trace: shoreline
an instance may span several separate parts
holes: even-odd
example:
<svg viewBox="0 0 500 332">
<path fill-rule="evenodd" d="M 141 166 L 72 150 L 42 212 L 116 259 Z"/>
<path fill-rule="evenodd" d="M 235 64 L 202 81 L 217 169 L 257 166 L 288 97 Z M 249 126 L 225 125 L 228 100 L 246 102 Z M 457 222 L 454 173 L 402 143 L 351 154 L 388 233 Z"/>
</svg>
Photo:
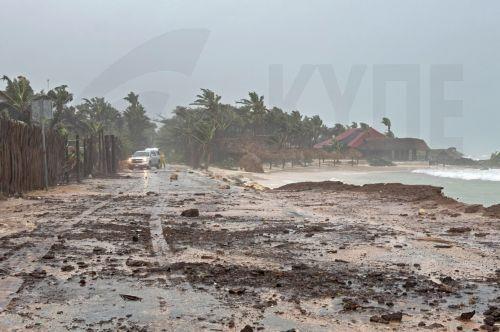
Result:
<svg viewBox="0 0 500 332">
<path fill-rule="evenodd" d="M 210 167 L 208 172 L 219 177 L 231 178 L 238 182 L 243 182 L 253 186 L 263 187 L 274 189 L 286 185 L 299 182 L 308 182 L 339 181 L 348 184 L 361 186 L 367 184 L 400 183 L 406 185 L 428 185 L 443 188 L 443 195 L 465 204 L 480 204 L 486 207 L 500 204 L 500 182 L 491 180 L 454 178 L 454 173 L 450 177 L 433 175 L 435 173 L 469 172 L 468 168 L 449 166 L 445 168 L 430 166 L 426 163 L 402 163 L 391 167 L 360 165 L 356 166 L 344 165 L 333 167 L 322 167 L 314 166 L 267 170 L 263 173 L 254 173 L 237 170 L 231 170 L 214 167 Z M 495 172 L 493 176 L 498 176 Z"/>
</svg>

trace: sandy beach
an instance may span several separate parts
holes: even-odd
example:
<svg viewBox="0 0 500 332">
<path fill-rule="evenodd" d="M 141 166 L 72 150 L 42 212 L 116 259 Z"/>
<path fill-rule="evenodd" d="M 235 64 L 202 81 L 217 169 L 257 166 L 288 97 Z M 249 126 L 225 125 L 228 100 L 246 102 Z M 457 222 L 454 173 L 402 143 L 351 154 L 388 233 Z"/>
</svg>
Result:
<svg viewBox="0 0 500 332">
<path fill-rule="evenodd" d="M 353 166 L 347 161 L 343 163 L 337 166 L 325 165 L 318 167 L 316 163 L 307 167 L 297 166 L 293 167 L 266 169 L 264 173 L 253 173 L 236 170 L 231 170 L 216 168 L 210 168 L 210 172 L 224 177 L 235 177 L 247 182 L 255 182 L 269 188 L 276 188 L 287 184 L 304 181 L 340 181 L 345 183 L 359 185 L 381 183 L 399 183 L 411 185 L 430 185 L 443 188 L 443 194 L 464 203 L 473 204 L 481 204 L 485 206 L 500 204 L 500 170 L 480 170 L 476 168 L 468 168 L 453 166 L 429 166 L 427 162 L 410 162 L 398 163 L 394 166 L 388 167 L 378 167 L 370 166 L 365 163 Z"/>
<path fill-rule="evenodd" d="M 291 183 L 306 181 L 325 181 L 332 180 L 332 177 L 348 176 L 353 173 L 363 173 L 411 171 L 418 169 L 429 168 L 428 162 L 400 163 L 393 167 L 373 166 L 368 165 L 366 162 L 362 161 L 357 165 L 351 166 L 350 161 L 344 160 L 342 164 L 335 166 L 328 164 L 323 164 L 318 167 L 316 162 L 306 167 L 299 166 L 291 167 L 288 163 L 285 168 L 272 168 L 274 169 L 265 168 L 265 173 L 257 173 L 247 172 L 240 170 L 231 170 L 214 167 L 210 167 L 209 171 L 221 176 L 225 176 L 238 177 L 244 180 L 256 182 L 266 187 L 273 189 Z"/>
</svg>

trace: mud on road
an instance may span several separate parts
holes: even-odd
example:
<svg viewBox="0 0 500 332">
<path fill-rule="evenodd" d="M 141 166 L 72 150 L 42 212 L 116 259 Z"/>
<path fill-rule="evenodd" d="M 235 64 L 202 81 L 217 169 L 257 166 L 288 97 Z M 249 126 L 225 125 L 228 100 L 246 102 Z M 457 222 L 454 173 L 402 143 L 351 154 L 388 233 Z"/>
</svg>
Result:
<svg viewBox="0 0 500 332">
<path fill-rule="evenodd" d="M 131 172 L 118 179 L 92 179 L 80 186 L 62 187 L 46 193 L 33 193 L 22 198 L 0 202 L 0 330 L 173 331 L 258 331 L 288 331 L 453 330 L 494 329 L 500 304 L 499 279 L 499 219 L 480 208 L 472 208 L 441 197 L 434 189 L 395 187 L 361 189 L 337 184 L 302 184 L 271 191 L 258 191 L 233 185 L 232 181 L 178 167 L 158 171 Z"/>
</svg>

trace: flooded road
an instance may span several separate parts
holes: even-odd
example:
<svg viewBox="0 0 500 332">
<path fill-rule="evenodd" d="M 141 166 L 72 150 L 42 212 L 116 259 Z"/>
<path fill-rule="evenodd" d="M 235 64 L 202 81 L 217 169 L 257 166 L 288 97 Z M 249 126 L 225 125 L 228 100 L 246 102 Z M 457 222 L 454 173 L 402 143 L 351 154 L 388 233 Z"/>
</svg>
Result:
<svg viewBox="0 0 500 332">
<path fill-rule="evenodd" d="M 398 197 L 375 192 L 311 190 L 305 191 L 259 191 L 234 185 L 232 180 L 177 167 L 164 170 L 125 173 L 121 178 L 88 180 L 76 188 L 57 188 L 47 193 L 35 193 L 1 203 L 0 246 L 0 330 L 81 331 L 121 330 L 134 331 L 277 331 L 298 330 L 302 331 L 443 330 L 471 330 L 484 325 L 485 313 L 492 306 L 500 307 L 499 275 L 499 220 L 479 213 L 464 213 L 462 205 L 425 199 L 415 200 L 406 194 Z M 461 314 L 473 312 L 471 319 L 457 319 Z"/>
</svg>

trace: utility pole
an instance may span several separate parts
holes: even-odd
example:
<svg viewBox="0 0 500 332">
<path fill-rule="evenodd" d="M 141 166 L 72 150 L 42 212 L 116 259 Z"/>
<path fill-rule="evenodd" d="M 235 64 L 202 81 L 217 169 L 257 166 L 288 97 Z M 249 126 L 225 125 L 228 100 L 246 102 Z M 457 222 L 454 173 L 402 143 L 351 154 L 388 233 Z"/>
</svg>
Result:
<svg viewBox="0 0 500 332">
<path fill-rule="evenodd" d="M 50 101 L 49 100 L 48 105 L 50 108 L 50 110 L 46 110 L 44 106 L 43 108 L 41 121 L 42 123 L 42 142 L 43 146 L 44 162 L 44 172 L 45 190 L 48 191 L 48 171 L 47 154 L 46 145 L 45 124 L 45 118 L 47 113 L 53 111 L 51 110 L 52 106 Z M 47 94 L 49 91 L 49 85 L 50 79 L 47 79 Z"/>
<path fill-rule="evenodd" d="M 47 192 L 48 188 L 48 170 L 47 155 L 46 144 L 45 125 L 45 119 L 42 118 L 42 144 L 43 148 L 44 168 L 44 179 L 45 189 Z"/>
<path fill-rule="evenodd" d="M 45 125 L 45 121 L 52 119 L 52 103 L 48 97 L 45 95 L 32 101 L 31 107 L 32 109 L 32 113 L 35 117 L 35 120 L 41 124 L 42 140 L 43 163 L 44 167 L 43 173 L 44 179 L 44 184 L 45 190 L 48 190 L 49 181 L 48 180 L 48 170 L 47 151 L 46 140 Z"/>
</svg>

